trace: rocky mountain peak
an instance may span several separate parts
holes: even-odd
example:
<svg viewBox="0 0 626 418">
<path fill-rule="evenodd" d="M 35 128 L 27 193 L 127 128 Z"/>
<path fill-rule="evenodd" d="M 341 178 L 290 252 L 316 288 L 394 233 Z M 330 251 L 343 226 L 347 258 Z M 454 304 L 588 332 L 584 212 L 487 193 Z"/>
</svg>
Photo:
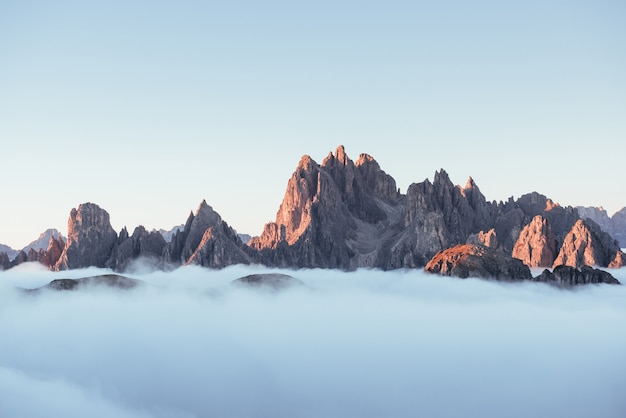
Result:
<svg viewBox="0 0 626 418">
<path fill-rule="evenodd" d="M 550 211 L 556 208 L 560 208 L 560 205 L 556 204 L 550 199 L 543 195 L 537 192 L 532 192 L 527 194 L 523 195 L 517 200 L 517 204 L 522 207 L 525 212 L 530 213 L 539 214 L 543 212 Z"/>
<path fill-rule="evenodd" d="M 344 165 L 348 164 L 349 159 L 345 152 L 345 149 L 343 145 L 339 145 L 341 146 L 338 146 L 335 153 L 335 157 L 338 161 Z"/>
<path fill-rule="evenodd" d="M 336 150 L 334 154 L 330 151 L 329 153 L 322 163 L 322 167 L 331 166 L 337 164 L 345 166 L 352 164 L 352 162 L 345 152 L 345 148 L 343 145 L 339 145 Z"/>
<path fill-rule="evenodd" d="M 447 173 L 443 168 L 437 171 L 436 171 L 434 176 L 433 185 L 437 187 L 443 187 L 454 186 L 449 177 L 448 173 Z"/>
<path fill-rule="evenodd" d="M 126 227 L 123 228 L 113 249 L 111 256 L 105 265 L 117 271 L 123 271 L 127 269 L 133 260 L 140 258 L 158 264 L 166 244 L 165 240 L 159 232 L 154 230 L 149 233 L 144 226 L 140 225 L 135 228 L 132 235 L 130 237 Z"/>
<path fill-rule="evenodd" d="M 205 232 L 209 227 L 213 227 L 221 225 L 223 221 L 220 215 L 209 206 L 204 199 L 198 207 L 195 215 L 191 221 L 189 228 L 185 227 L 187 234 L 181 255 L 183 260 L 189 259 L 200 243 Z"/>
<path fill-rule="evenodd" d="M 595 265 L 605 267 L 611 265 L 611 267 L 621 267 L 625 258 L 616 240 L 606 233 L 593 221 L 579 219 L 574 225 L 565 237 L 560 250 L 554 262 L 554 266 L 563 265 L 579 268 L 586 265 L 589 266 Z"/>
<path fill-rule="evenodd" d="M 558 242 L 549 224 L 548 220 L 537 214 L 532 221 L 523 228 L 513 249 L 512 256 L 521 260 L 529 267 L 551 267 L 557 255 Z"/>
<path fill-rule="evenodd" d="M 476 184 L 474 180 L 471 176 L 469 176 L 465 186 L 464 188 L 465 190 L 477 188 Z"/>
<path fill-rule="evenodd" d="M 317 168 L 318 164 L 308 155 L 303 155 L 300 160 L 296 168 L 296 171 L 300 170 L 307 171 L 311 171 L 315 168 Z"/>
<path fill-rule="evenodd" d="M 372 196 L 392 203 L 397 201 L 399 197 L 399 192 L 397 188 L 395 180 L 381 169 L 377 161 L 371 156 L 367 154 L 361 154 L 355 165 L 364 190 L 364 191 Z"/>
<path fill-rule="evenodd" d="M 31 249 L 34 249 L 36 251 L 43 250 L 47 249 L 51 237 L 57 238 L 63 238 L 63 235 L 56 229 L 48 229 L 42 233 L 41 233 L 37 239 L 33 241 L 23 248 L 24 251 L 27 252 Z"/>
<path fill-rule="evenodd" d="M 274 249 L 281 241 L 285 241 L 290 245 L 296 241 L 307 227 L 311 219 L 311 207 L 315 198 L 319 194 L 320 172 L 320 166 L 309 156 L 305 155 L 301 159 L 290 179 L 282 202 L 277 212 L 276 221 L 266 224 L 262 233 L 259 237 L 252 238 L 248 243 L 250 247 L 258 249 L 267 248 Z"/>
<path fill-rule="evenodd" d="M 193 222 L 200 222 L 204 223 L 208 225 L 215 225 L 221 222 L 222 220 L 221 216 L 216 212 L 215 212 L 211 206 L 207 204 L 206 200 L 203 200 L 198 207 Z"/>
<path fill-rule="evenodd" d="M 89 202 L 71 210 L 68 222 L 68 236 L 64 250 L 54 267 L 57 270 L 71 269 L 92 266 L 103 267 L 110 256 L 113 247 L 117 239 L 117 234 L 111 226 L 108 212 L 97 205 Z"/>
<path fill-rule="evenodd" d="M 381 169 L 380 168 L 378 164 L 374 158 L 370 155 L 365 153 L 361 153 L 358 160 L 357 160 L 355 164 L 357 167 L 360 166 L 367 164 L 375 164 L 377 168 Z"/>
</svg>

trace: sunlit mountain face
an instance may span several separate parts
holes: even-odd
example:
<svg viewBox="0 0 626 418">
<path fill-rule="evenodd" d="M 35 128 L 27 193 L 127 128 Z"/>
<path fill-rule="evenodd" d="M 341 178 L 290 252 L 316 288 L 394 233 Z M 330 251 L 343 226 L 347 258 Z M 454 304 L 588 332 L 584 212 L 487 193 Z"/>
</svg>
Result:
<svg viewBox="0 0 626 418">
<path fill-rule="evenodd" d="M 190 265 L 167 273 L 135 270 L 133 287 L 94 285 L 67 291 L 24 292 L 59 279 L 76 279 L 112 273 L 106 269 L 85 269 L 52 273 L 32 262 L 0 273 L 0 416 L 13 417 L 238 417 L 261 416 L 284 417 L 445 417 L 468 416 L 493 417 L 624 417 L 626 412 L 626 362 L 621 354 L 626 352 L 626 287 L 592 284 L 569 291 L 540 283 L 512 283 L 442 277 L 415 270 L 389 272 L 363 270 L 347 273 L 331 270 L 282 270 L 237 266 L 215 271 Z M 305 285 L 268 288 L 232 284 L 235 279 L 257 273 L 282 273 Z M 626 268 L 612 271 L 624 283 Z"/>
</svg>

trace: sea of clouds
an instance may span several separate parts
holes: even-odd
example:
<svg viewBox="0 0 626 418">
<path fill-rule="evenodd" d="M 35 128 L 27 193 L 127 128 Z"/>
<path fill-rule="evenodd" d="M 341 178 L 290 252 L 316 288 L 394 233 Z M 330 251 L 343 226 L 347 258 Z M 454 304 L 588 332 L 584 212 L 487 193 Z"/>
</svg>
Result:
<svg viewBox="0 0 626 418">
<path fill-rule="evenodd" d="M 535 283 L 512 284 L 472 279 L 463 280 L 430 275 L 419 270 L 386 272 L 364 270 L 348 273 L 329 270 L 280 271 L 273 269 L 237 266 L 217 271 L 189 266 L 169 272 L 140 272 L 128 275 L 148 283 L 130 291 L 96 288 L 73 292 L 45 292 L 35 295 L 18 291 L 15 287 L 34 288 L 57 278 L 77 278 L 110 272 L 96 269 L 51 273 L 31 263 L 0 273 L 0 417 L 153 417 L 157 418 L 224 417 L 612 417 L 626 417 L 626 286 L 592 285 L 566 290 Z M 233 287 L 229 282 L 249 273 L 283 272 L 309 285 L 277 293 Z M 626 269 L 610 271 L 626 284 Z"/>
</svg>

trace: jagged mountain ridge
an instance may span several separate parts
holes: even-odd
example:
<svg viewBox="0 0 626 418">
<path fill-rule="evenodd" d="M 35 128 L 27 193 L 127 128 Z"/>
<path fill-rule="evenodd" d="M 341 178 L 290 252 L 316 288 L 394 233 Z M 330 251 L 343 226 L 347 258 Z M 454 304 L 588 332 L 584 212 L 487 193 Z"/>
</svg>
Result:
<svg viewBox="0 0 626 418">
<path fill-rule="evenodd" d="M 249 245 L 260 251 L 260 263 L 283 267 L 325 267 L 351 270 L 360 267 L 374 267 L 384 269 L 423 267 L 438 252 L 453 246 L 488 238 L 488 246 L 493 246 L 510 255 L 516 246 L 520 249 L 524 243 L 517 243 L 522 231 L 536 217 L 549 228 L 552 251 L 544 255 L 539 265 L 552 265 L 563 242 L 580 217 L 574 208 L 560 206 L 541 194 L 534 192 L 500 203 L 487 201 L 473 179 L 469 178 L 465 187 L 454 186 L 445 170 L 436 171 L 432 184 L 429 179 L 410 185 L 404 196 L 395 187 L 395 181 L 381 169 L 371 156 L 363 153 L 357 162 L 353 163 L 340 145 L 334 154 L 330 153 L 319 166 L 309 155 L 302 158 L 290 180 L 275 222 L 268 223 L 260 236 L 250 241 Z M 601 251 L 607 254 L 593 258 L 602 266 L 619 266 L 620 250 L 609 235 L 600 233 L 595 235 L 590 245 L 603 244 Z M 576 267 L 580 267 L 580 257 L 565 257 L 566 261 Z M 536 262 L 530 259 L 522 259 L 529 265 Z M 526 234 L 526 239 L 534 242 L 532 237 Z"/>
<path fill-rule="evenodd" d="M 183 228 L 174 233 L 169 243 L 158 231 L 147 232 L 141 225 L 130 235 L 125 227 L 118 236 L 110 225 L 108 213 L 93 203 L 82 204 L 69 215 L 67 243 L 53 245 L 46 259 L 40 254 L 20 254 L 18 262 L 39 261 L 57 270 L 90 266 L 107 267 L 123 272 L 137 259 L 147 260 L 156 267 L 166 269 L 185 264 L 194 264 L 219 269 L 228 265 L 257 263 L 269 266 L 296 268 L 334 268 L 350 270 L 362 267 L 388 269 L 424 267 L 439 251 L 465 243 L 482 244 L 511 256 L 514 252 L 526 265 L 549 266 L 553 263 L 569 264 L 575 267 L 591 263 L 603 266 L 620 267 L 625 258 L 614 239 L 604 232 L 591 220 L 581 220 L 576 208 L 560 206 L 541 194 L 534 192 L 503 202 L 488 202 L 471 176 L 464 187 L 454 185 L 444 170 L 437 171 L 432 182 L 428 179 L 410 185 L 405 195 L 398 190 L 394 179 L 380 168 L 374 157 L 362 153 L 356 162 L 352 162 L 341 145 L 319 164 L 309 156 L 302 157 L 288 183 L 284 198 L 277 212 L 276 220 L 265 225 L 262 233 L 245 244 L 234 230 L 204 201 L 189 215 Z M 541 245 L 545 246 L 536 255 L 533 249 Z"/>
</svg>

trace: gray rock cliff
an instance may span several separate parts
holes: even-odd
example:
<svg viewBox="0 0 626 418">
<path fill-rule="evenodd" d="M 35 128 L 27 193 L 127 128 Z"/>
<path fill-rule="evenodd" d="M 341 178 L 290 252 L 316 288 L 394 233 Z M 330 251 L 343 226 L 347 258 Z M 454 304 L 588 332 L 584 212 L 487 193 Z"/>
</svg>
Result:
<svg viewBox="0 0 626 418">
<path fill-rule="evenodd" d="M 235 264 L 249 264 L 253 262 L 251 255 L 252 251 L 243 243 L 238 235 L 221 217 L 217 212 L 203 200 L 199 206 L 195 214 L 190 214 L 183 230 L 174 234 L 172 241 L 165 246 L 162 252 L 164 262 L 170 265 L 192 264 L 215 268 L 221 268 Z"/>
<path fill-rule="evenodd" d="M 54 266 L 54 270 L 63 270 L 94 266 L 99 267 L 104 267 L 111 254 L 114 245 L 117 239 L 117 235 L 110 223 L 109 214 L 94 203 L 83 203 L 77 208 L 72 209 L 68 222 L 68 232 L 67 241 L 61 256 Z"/>
</svg>

